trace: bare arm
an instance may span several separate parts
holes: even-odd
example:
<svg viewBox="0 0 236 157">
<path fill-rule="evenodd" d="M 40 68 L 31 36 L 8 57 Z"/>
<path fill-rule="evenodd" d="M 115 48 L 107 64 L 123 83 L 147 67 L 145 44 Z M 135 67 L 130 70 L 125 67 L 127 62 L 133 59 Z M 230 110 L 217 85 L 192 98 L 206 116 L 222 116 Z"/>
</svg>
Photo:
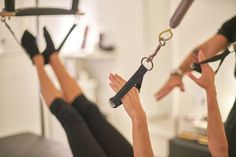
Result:
<svg viewBox="0 0 236 157">
<path fill-rule="evenodd" d="M 148 130 L 148 126 L 146 118 L 146 115 L 141 105 L 141 103 L 139 97 L 139 93 L 137 89 L 133 88 L 122 98 L 122 102 L 126 111 L 130 117 L 132 121 L 132 133 L 133 143 L 134 153 L 134 157 L 154 157 L 153 151 L 151 145 L 151 143 Z M 116 74 L 115 75 L 111 74 L 110 74 L 109 78 L 110 82 L 110 87 L 116 92 L 118 92 L 121 87 L 125 84 L 125 82 L 121 77 Z"/>
<path fill-rule="evenodd" d="M 189 72 L 191 69 L 190 70 L 190 65 L 195 61 L 197 61 L 197 55 L 199 50 L 202 50 L 207 58 L 209 58 L 215 55 L 220 51 L 222 50 L 227 46 L 228 42 L 226 38 L 222 35 L 218 34 L 216 35 L 215 35 L 203 43 L 201 44 L 190 53 L 180 65 L 178 68 L 182 70 L 183 73 Z"/>
<path fill-rule="evenodd" d="M 178 68 L 181 72 L 179 73 L 175 73 L 170 76 L 166 83 L 162 86 L 160 90 L 156 92 L 154 96 L 155 96 L 156 100 L 160 100 L 164 97 L 170 92 L 171 92 L 173 88 L 178 87 L 182 90 L 180 91 L 184 91 L 184 85 L 182 81 L 182 78 L 184 74 L 190 71 L 191 71 L 190 67 L 192 63 L 197 61 L 197 55 L 199 50 L 202 50 L 208 58 L 212 56 L 213 56 L 226 47 L 228 43 L 227 38 L 222 35 L 219 34 L 215 35 L 208 40 L 201 44 L 191 52 L 190 53 L 184 60 L 180 65 Z"/>
<path fill-rule="evenodd" d="M 205 64 L 203 64 L 202 66 L 201 64 L 202 72 L 201 77 L 197 78 L 192 74 L 190 73 L 188 74 L 190 78 L 203 88 L 204 88 L 207 94 L 207 99 L 208 119 L 208 125 L 207 129 L 208 135 L 208 146 L 211 153 L 213 157 L 228 157 L 228 145 L 224 128 L 218 105 L 216 94 L 216 91 L 214 82 L 215 78 L 215 74 L 214 72 L 209 65 Z M 200 62 L 201 61 L 205 59 L 205 55 L 201 52 L 198 56 Z"/>
<path fill-rule="evenodd" d="M 228 145 L 224 129 L 223 124 L 218 106 L 218 104 L 216 96 L 216 91 L 214 87 L 211 87 L 213 88 L 206 90 L 207 94 L 208 112 L 208 132 L 209 146 L 209 150 L 210 150 L 213 157 L 227 157 L 228 155 Z"/>
</svg>

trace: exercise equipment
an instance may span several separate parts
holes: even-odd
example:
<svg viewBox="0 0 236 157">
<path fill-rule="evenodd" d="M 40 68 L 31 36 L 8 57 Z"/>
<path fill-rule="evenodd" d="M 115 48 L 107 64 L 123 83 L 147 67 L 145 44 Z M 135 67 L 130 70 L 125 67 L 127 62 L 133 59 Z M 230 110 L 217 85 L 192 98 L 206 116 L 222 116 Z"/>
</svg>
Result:
<svg viewBox="0 0 236 157">
<path fill-rule="evenodd" d="M 1 22 L 3 22 L 17 43 L 22 47 L 21 44 L 20 40 L 17 37 L 15 33 L 8 23 L 7 20 L 9 20 L 14 16 L 18 17 L 27 16 L 35 16 L 37 17 L 36 21 L 37 28 L 37 32 L 39 32 L 39 16 L 52 15 L 74 15 L 78 17 L 81 15 L 85 15 L 84 14 L 80 12 L 78 8 L 79 4 L 79 0 L 73 0 L 72 2 L 71 9 L 69 10 L 64 9 L 60 8 L 53 8 L 37 7 L 25 8 L 21 8 L 15 9 L 15 0 L 5 0 L 4 3 L 5 7 L 4 8 L 0 14 Z M 45 135 L 44 122 L 43 114 L 44 115 L 42 107 L 42 102 L 40 100 L 40 111 L 41 119 L 42 133 L 43 137 Z M 71 28 L 69 30 L 66 36 L 57 50 L 60 50 L 64 44 L 66 40 L 69 36 L 75 27 L 76 25 L 77 24 L 73 24 Z M 36 1 L 36 6 L 38 6 L 38 1 Z"/>
<path fill-rule="evenodd" d="M 218 55 L 212 57 L 203 61 L 197 63 L 193 63 L 191 66 L 191 69 L 201 73 L 201 66 L 199 65 L 203 64 L 217 61 L 221 60 L 220 61 L 220 62 L 216 70 L 215 69 L 215 73 L 217 73 L 223 62 L 227 56 L 231 53 L 236 53 L 236 42 L 233 43 L 228 47 L 224 50 L 224 52 Z"/>
<path fill-rule="evenodd" d="M 83 13 L 79 12 L 78 8 L 79 2 L 79 0 L 73 0 L 72 2 L 71 9 L 69 10 L 61 8 L 55 8 L 43 7 L 39 7 L 21 8 L 15 9 L 15 0 L 5 0 L 5 7 L 1 13 L 0 11 L 0 16 L 4 17 L 19 16 L 33 16 L 50 15 L 83 15 Z"/>
<path fill-rule="evenodd" d="M 175 11 L 170 21 L 169 26 L 170 28 L 166 30 L 165 30 L 159 34 L 159 43 L 155 50 L 151 55 L 147 57 L 143 57 L 141 60 L 141 64 L 137 71 L 136 71 L 126 83 L 116 94 L 116 95 L 111 98 L 110 99 L 109 101 L 112 107 L 115 108 L 121 105 L 122 104 L 121 99 L 122 97 L 126 95 L 126 94 L 131 88 L 135 87 L 139 90 L 141 89 L 143 78 L 144 76 L 147 72 L 152 70 L 154 66 L 153 61 L 154 58 L 162 47 L 166 45 L 166 42 L 172 38 L 173 34 L 171 30 L 175 28 L 179 25 L 183 18 L 186 13 L 190 7 L 194 0 L 182 0 L 178 7 Z M 149 67 L 144 66 L 144 62 L 149 63 Z"/>
<path fill-rule="evenodd" d="M 17 43 L 21 46 L 21 42 L 20 41 L 17 37 L 15 33 L 12 29 L 10 25 L 7 23 L 6 18 L 8 17 L 9 21 L 11 16 L 34 16 L 53 15 L 83 15 L 83 13 L 79 13 L 78 9 L 79 1 L 80 0 L 73 0 L 71 10 L 69 10 L 58 8 L 41 8 L 37 7 L 27 8 L 20 8 L 15 10 L 15 0 L 5 0 L 5 7 L 3 10 L 3 12 L 0 12 L 1 20 L 1 22 L 3 22 Z M 73 30 L 77 25 L 75 24 L 73 24 L 71 28 L 69 30 L 66 36 L 63 40 L 61 44 L 57 50 L 60 50 L 63 46 L 69 36 Z"/>
</svg>

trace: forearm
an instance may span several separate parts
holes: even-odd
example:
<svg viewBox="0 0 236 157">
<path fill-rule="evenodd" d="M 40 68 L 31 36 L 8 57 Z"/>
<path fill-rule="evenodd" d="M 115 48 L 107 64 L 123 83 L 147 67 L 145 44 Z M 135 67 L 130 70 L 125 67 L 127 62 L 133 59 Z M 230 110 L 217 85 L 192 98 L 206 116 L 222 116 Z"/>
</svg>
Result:
<svg viewBox="0 0 236 157">
<path fill-rule="evenodd" d="M 134 152 L 134 157 L 154 157 L 154 154 L 152 148 L 150 139 L 148 130 L 148 126 L 145 113 L 140 114 L 135 118 L 132 119 L 133 142 Z"/>
<path fill-rule="evenodd" d="M 228 42 L 226 38 L 224 36 L 220 35 L 216 35 L 211 38 L 198 46 L 193 50 L 190 53 L 184 60 L 180 65 L 178 68 L 179 70 L 180 68 L 183 73 L 183 74 L 187 72 L 191 71 L 191 65 L 192 63 L 197 61 L 197 55 L 200 49 L 201 50 L 205 53 L 205 54 L 207 58 L 211 57 L 213 56 L 226 47 Z"/>
<path fill-rule="evenodd" d="M 196 48 L 190 52 L 190 53 L 184 60 L 180 65 L 180 66 L 177 68 L 181 70 L 183 74 L 187 73 L 187 72 L 191 71 L 191 65 L 192 63 L 197 61 L 197 56 L 199 49 L 198 47 Z"/>
<path fill-rule="evenodd" d="M 228 155 L 228 146 L 226 137 L 222 120 L 219 109 L 217 101 L 216 92 L 215 87 L 210 88 L 212 89 L 208 89 L 206 90 L 207 94 L 208 112 L 208 127 L 207 129 L 208 133 L 209 145 L 209 149 L 213 157 L 227 157 Z"/>
</svg>

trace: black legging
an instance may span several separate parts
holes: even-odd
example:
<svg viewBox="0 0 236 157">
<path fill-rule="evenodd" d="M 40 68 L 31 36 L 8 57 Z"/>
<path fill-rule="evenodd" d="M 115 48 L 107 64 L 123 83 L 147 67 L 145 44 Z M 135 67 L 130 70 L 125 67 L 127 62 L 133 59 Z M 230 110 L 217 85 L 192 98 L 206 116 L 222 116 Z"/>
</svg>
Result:
<svg viewBox="0 0 236 157">
<path fill-rule="evenodd" d="M 57 99 L 52 103 L 51 107 L 51 111 L 57 118 L 59 120 L 65 131 L 74 157 L 133 157 L 133 148 L 125 138 L 106 120 L 95 104 L 91 103 L 84 95 L 79 95 L 73 102 L 71 106 L 66 103 L 63 99 Z"/>
<path fill-rule="evenodd" d="M 225 130 L 227 138 L 228 144 L 229 157 L 236 157 L 236 99 L 234 103 L 234 104 L 231 110 L 225 123 Z"/>
</svg>

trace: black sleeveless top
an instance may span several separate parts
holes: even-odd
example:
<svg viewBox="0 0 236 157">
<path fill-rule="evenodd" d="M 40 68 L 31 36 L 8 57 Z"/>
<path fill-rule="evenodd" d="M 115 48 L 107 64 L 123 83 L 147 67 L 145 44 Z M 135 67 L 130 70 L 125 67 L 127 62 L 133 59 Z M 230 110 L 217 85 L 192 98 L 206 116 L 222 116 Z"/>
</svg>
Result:
<svg viewBox="0 0 236 157">
<path fill-rule="evenodd" d="M 236 98 L 233 106 L 229 114 L 225 123 L 225 130 L 227 138 L 229 149 L 229 157 L 236 157 Z M 223 24 L 220 29 L 219 28 L 218 34 L 220 34 L 226 37 L 229 43 L 235 42 L 236 40 L 236 16 L 234 16 Z M 235 65 L 235 72 L 234 74 L 236 78 L 236 63 Z"/>
<path fill-rule="evenodd" d="M 236 16 L 233 17 L 224 23 L 218 31 L 218 34 L 220 34 L 226 37 L 229 43 L 235 42 L 236 40 Z M 235 67 L 235 72 L 234 74 L 236 78 L 236 65 Z"/>
</svg>

